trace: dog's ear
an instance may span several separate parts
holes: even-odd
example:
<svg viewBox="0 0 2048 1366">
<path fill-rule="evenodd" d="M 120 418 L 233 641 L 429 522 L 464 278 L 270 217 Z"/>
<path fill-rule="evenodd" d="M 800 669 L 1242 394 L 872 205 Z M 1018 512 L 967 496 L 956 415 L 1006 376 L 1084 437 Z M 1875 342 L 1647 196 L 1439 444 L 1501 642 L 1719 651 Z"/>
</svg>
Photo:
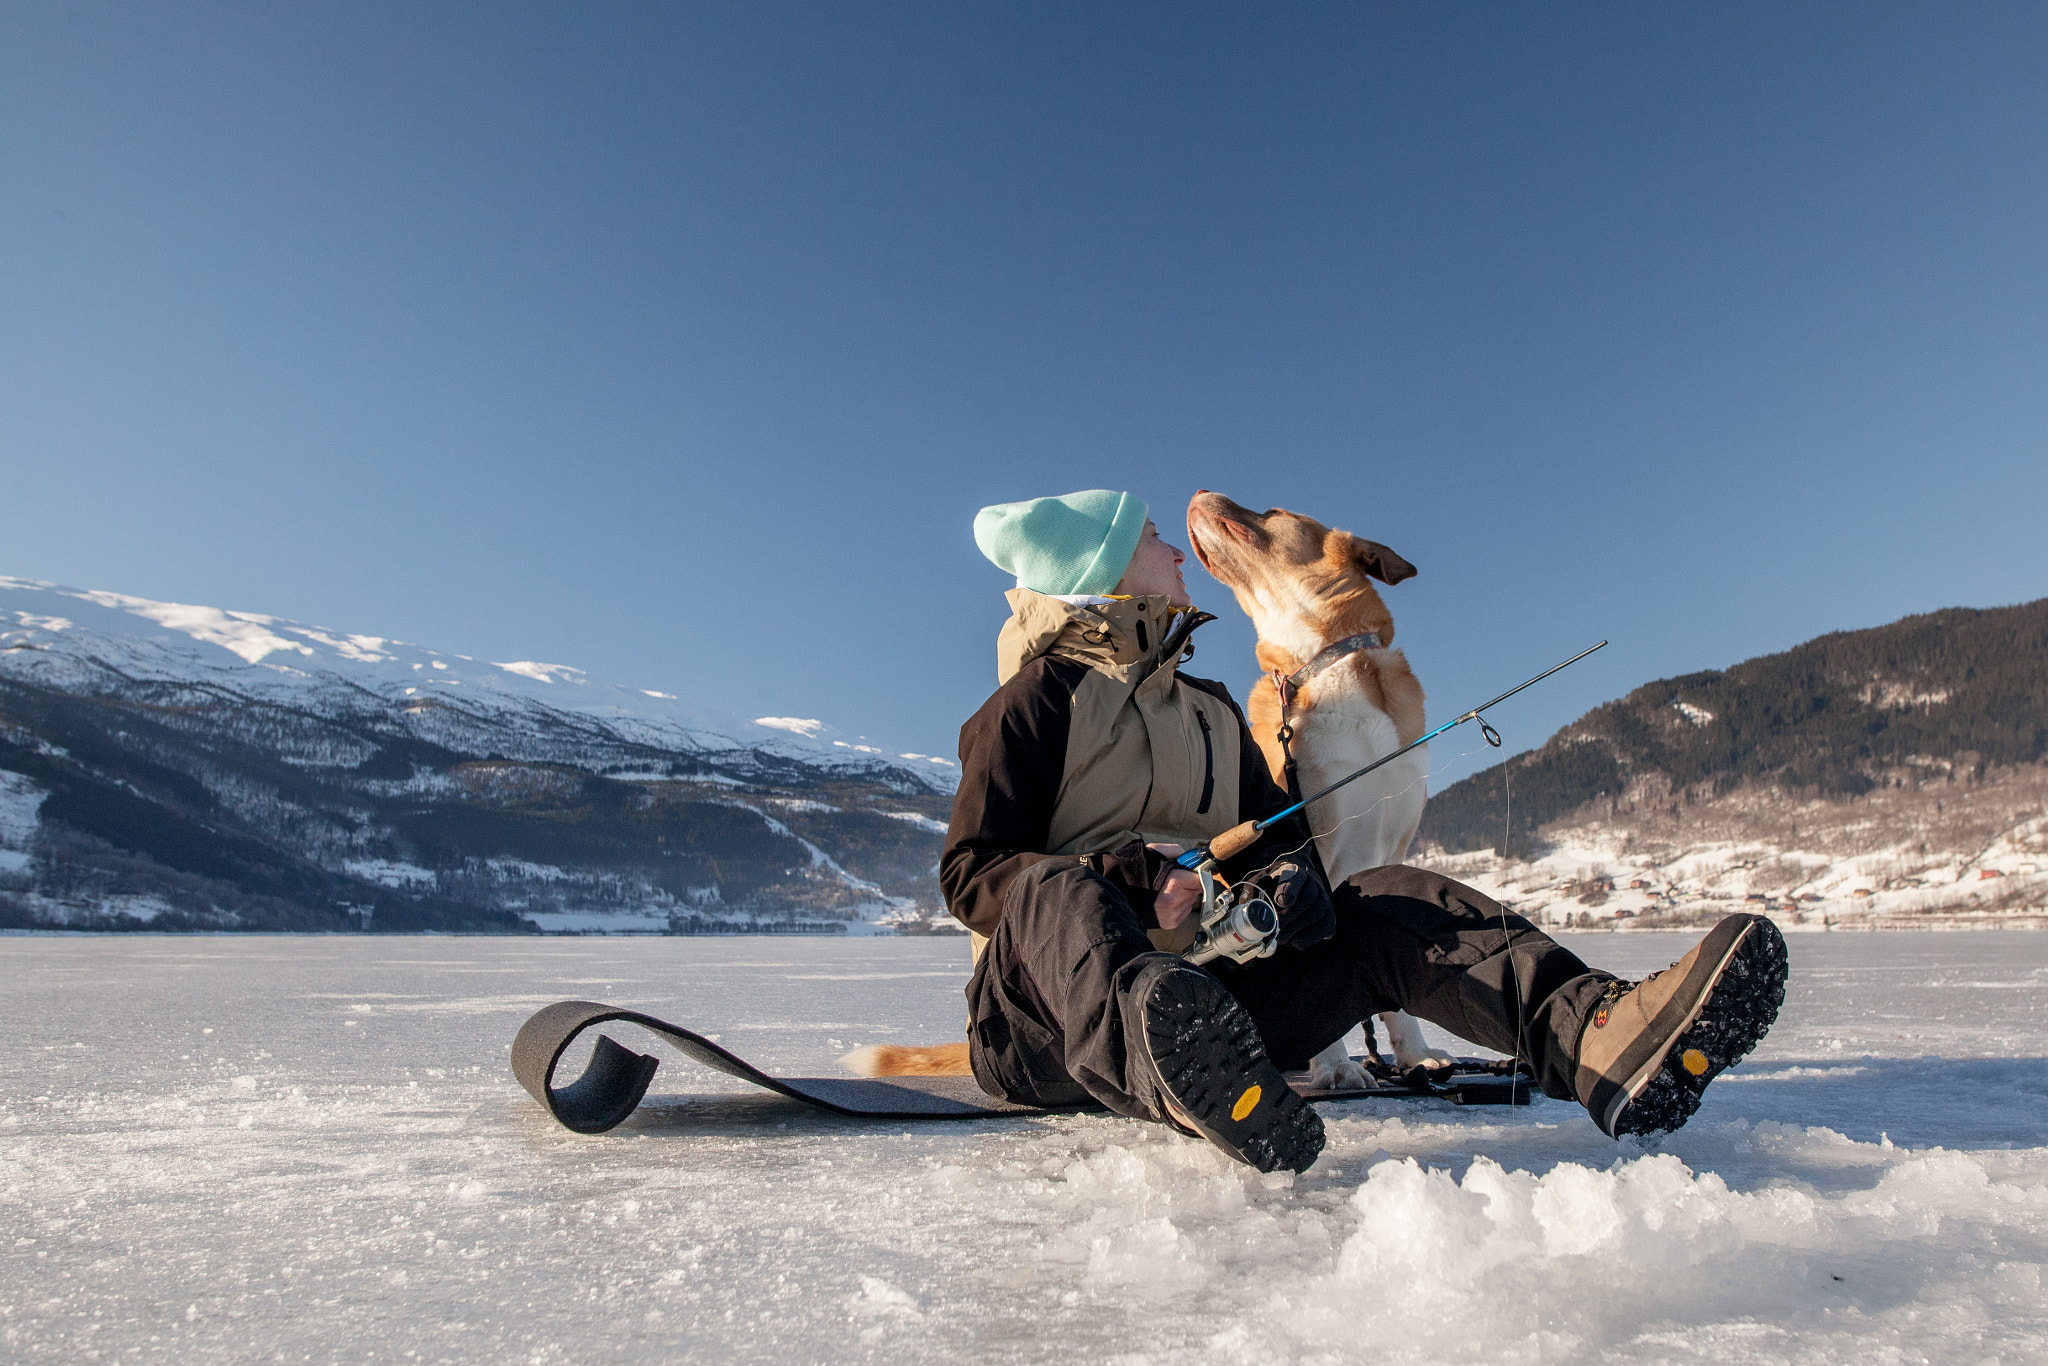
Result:
<svg viewBox="0 0 2048 1366">
<path fill-rule="evenodd" d="M 1391 549 L 1375 542 L 1353 536 L 1352 556 L 1368 574 L 1392 586 L 1417 574 L 1415 567 Z"/>
</svg>

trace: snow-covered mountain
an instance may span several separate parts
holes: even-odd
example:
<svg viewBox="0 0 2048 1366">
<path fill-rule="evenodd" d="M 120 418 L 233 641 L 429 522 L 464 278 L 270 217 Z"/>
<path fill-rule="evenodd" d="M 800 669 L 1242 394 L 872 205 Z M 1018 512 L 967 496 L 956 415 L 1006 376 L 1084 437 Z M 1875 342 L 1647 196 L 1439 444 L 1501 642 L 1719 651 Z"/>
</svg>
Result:
<svg viewBox="0 0 2048 1366">
<path fill-rule="evenodd" d="M 789 928 L 925 917 L 939 908 L 931 870 L 956 768 L 939 756 L 891 753 L 808 718 L 728 716 L 658 691 L 607 684 L 570 665 L 524 660 L 493 661 L 257 614 L 0 577 L 0 918 L 8 922 L 307 928 Z"/>
<path fill-rule="evenodd" d="M 956 766 L 948 759 L 918 754 L 895 754 L 838 733 L 818 720 L 769 717 L 751 721 L 688 703 L 668 693 L 601 682 L 572 666 L 527 660 L 485 661 L 376 636 L 332 630 L 269 616 L 0 577 L 0 675 L 80 694 L 101 691 L 125 681 L 220 687 L 252 699 L 329 714 L 351 714 L 368 696 L 410 718 L 406 728 L 423 739 L 467 743 L 488 732 L 495 741 L 518 735 L 519 757 L 583 759 L 587 743 L 691 753 L 745 770 L 784 759 L 839 772 L 875 775 L 898 769 L 926 785 L 950 791 Z"/>
<path fill-rule="evenodd" d="M 1865 630 L 1837 633 L 1727 669 L 1655 681 L 1589 713 L 1539 748 L 1434 794 L 1421 831 L 1428 863 L 1479 886 L 1547 924 L 1685 927 L 1736 909 L 1765 910 L 1789 929 L 2048 925 L 2048 599 L 2004 608 L 1944 610 Z"/>
</svg>

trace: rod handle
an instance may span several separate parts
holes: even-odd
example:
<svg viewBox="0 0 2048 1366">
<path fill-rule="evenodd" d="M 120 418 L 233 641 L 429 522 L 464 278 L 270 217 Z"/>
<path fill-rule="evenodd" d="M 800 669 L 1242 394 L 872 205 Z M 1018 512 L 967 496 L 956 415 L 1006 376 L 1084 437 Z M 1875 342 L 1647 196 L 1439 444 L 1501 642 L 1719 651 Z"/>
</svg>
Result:
<svg viewBox="0 0 2048 1366">
<path fill-rule="evenodd" d="M 1259 838 L 1260 832 L 1257 821 L 1246 821 L 1224 832 L 1210 841 L 1208 848 L 1211 856 L 1219 862 L 1227 861 L 1250 847 Z"/>
</svg>

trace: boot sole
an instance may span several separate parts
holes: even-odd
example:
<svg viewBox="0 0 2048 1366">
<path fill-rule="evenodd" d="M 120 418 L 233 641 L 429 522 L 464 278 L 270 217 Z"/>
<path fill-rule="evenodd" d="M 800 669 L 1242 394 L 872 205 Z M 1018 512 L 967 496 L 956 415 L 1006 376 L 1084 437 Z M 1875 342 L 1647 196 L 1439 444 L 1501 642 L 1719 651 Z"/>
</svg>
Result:
<svg viewBox="0 0 2048 1366">
<path fill-rule="evenodd" d="M 1278 1170 L 1305 1171 L 1318 1157 L 1326 1141 L 1321 1119 L 1269 1059 L 1249 1014 L 1212 976 L 1192 967 L 1168 972 L 1155 983 L 1145 1003 L 1146 1045 L 1174 1119 L 1237 1160 L 1266 1173 Z"/>
<path fill-rule="evenodd" d="M 1734 940 L 1718 953 L 1704 954 L 1696 970 L 1709 969 L 1707 979 L 1690 1012 L 1670 1038 L 1670 1042 L 1647 1061 L 1608 1106 L 1604 1128 L 1613 1136 L 1667 1133 L 1682 1127 L 1698 1108 L 1707 1084 L 1754 1049 L 1774 1022 L 1784 1000 L 1790 958 L 1782 934 L 1768 919 L 1750 916 L 1728 936 Z"/>
</svg>

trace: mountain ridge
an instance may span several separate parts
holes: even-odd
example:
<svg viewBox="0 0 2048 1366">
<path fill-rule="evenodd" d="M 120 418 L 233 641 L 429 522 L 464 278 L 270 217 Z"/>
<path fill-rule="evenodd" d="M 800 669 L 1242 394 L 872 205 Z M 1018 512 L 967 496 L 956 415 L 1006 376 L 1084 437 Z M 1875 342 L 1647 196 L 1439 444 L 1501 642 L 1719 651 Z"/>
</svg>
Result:
<svg viewBox="0 0 2048 1366">
<path fill-rule="evenodd" d="M 569 666 L 529 660 L 494 662 L 268 616 L 0 577 L 0 924 L 178 928 L 530 930 L 588 928 L 670 931 L 858 927 L 879 918 L 923 918 L 937 911 L 935 826 L 958 776 L 950 760 L 891 754 L 805 718 L 738 719 L 653 690 L 614 687 Z"/>
<path fill-rule="evenodd" d="M 651 690 L 618 688 L 560 663 L 487 661 L 271 617 L 0 577 L 0 927 L 650 933 L 923 930 L 945 921 L 935 870 L 958 769 L 930 755 L 892 755 L 803 717 L 733 718 Z M 1901 923 L 2033 908 L 2048 888 L 2048 598 L 2001 609 L 1945 609 L 1862 631 L 1838 632 L 1725 669 L 1656 680 L 1587 713 L 1540 747 L 1437 793 L 1425 811 L 1417 856 L 1555 923 L 1672 923 L 1763 899 L 1787 924 L 1879 909 Z M 1503 771 L 1513 773 L 1514 838 L 1502 841 Z"/>
<path fill-rule="evenodd" d="M 1785 930 L 2048 928 L 2048 599 L 2000 609 L 1947 609 L 1860 631 L 1838 632 L 1725 669 L 1657 680 L 1586 714 L 1538 748 L 1445 789 L 1426 811 L 1415 862 L 1455 876 L 1541 925 L 1587 929 L 1697 929 L 1737 909 L 1768 914 Z M 1507 837 L 1504 778 L 1511 778 L 1514 833 Z"/>
<path fill-rule="evenodd" d="M 1684 806 L 1756 781 L 1823 798 L 1849 798 L 1906 780 L 1899 770 L 1967 757 L 1973 766 L 2028 764 L 2048 759 L 2048 597 L 2003 608 L 1948 608 L 1861 630 L 1836 632 L 1729 667 L 1653 681 L 1588 712 L 1539 747 L 1432 794 L 1418 839 L 1448 854 L 1501 845 L 1506 768 L 1512 784 L 1515 825 L 1508 852 L 1518 857 L 1532 853 L 1542 828 L 1602 799 L 1614 799 L 1661 783 L 1669 800 Z"/>
</svg>

